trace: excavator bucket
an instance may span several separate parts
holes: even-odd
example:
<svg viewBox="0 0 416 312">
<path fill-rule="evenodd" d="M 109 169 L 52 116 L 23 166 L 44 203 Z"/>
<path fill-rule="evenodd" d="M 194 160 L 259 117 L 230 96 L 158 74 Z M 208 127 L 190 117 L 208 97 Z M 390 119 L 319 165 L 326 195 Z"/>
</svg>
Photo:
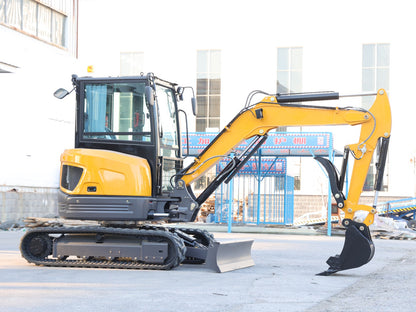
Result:
<svg viewBox="0 0 416 312">
<path fill-rule="evenodd" d="M 339 271 L 355 268 L 359 267 L 369 262 L 374 257 L 375 248 L 371 238 L 371 235 L 369 229 L 365 224 L 356 222 L 344 218 L 343 224 L 347 227 L 345 235 L 345 242 L 341 254 L 329 258 L 326 263 L 330 266 L 327 271 L 317 274 L 323 276 L 328 276 Z"/>
<path fill-rule="evenodd" d="M 251 248 L 254 240 L 244 240 L 246 241 L 241 241 L 219 242 L 215 241 L 207 250 L 207 255 L 205 263 L 206 263 L 207 267 L 219 273 L 222 273 L 243 268 L 249 267 L 254 265 L 254 262 L 251 256 Z"/>
</svg>

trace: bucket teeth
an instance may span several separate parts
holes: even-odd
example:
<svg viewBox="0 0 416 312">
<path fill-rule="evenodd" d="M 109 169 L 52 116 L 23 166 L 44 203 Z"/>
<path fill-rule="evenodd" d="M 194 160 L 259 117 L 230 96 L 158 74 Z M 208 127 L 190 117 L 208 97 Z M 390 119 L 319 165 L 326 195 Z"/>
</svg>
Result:
<svg viewBox="0 0 416 312">
<path fill-rule="evenodd" d="M 355 268 L 359 267 L 369 262 L 373 258 L 375 249 L 374 245 L 372 241 L 369 229 L 365 224 L 356 222 L 351 220 L 344 220 L 344 224 L 348 224 L 346 229 L 344 246 L 340 255 L 330 257 L 327 261 L 329 267 L 327 271 L 322 272 L 316 275 L 326 276 L 331 275 L 339 271 Z"/>
</svg>

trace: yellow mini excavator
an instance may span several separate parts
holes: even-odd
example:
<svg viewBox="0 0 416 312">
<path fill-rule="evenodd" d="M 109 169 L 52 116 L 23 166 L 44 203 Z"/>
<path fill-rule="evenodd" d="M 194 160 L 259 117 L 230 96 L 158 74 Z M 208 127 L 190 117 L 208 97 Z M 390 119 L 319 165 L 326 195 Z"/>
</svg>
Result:
<svg viewBox="0 0 416 312">
<path fill-rule="evenodd" d="M 203 264 L 220 272 L 246 267 L 254 264 L 251 255 L 252 240 L 219 244 L 208 231 L 194 229 L 156 225 L 150 221 L 164 221 L 175 223 L 194 221 L 202 204 L 222 182 L 228 182 L 258 149 L 266 139 L 269 131 L 281 126 L 344 125 L 362 125 L 358 142 L 345 147 L 343 164 L 339 175 L 332 162 L 322 157 L 315 158 L 327 170 L 333 195 L 338 207 L 346 213 L 342 223 L 346 227 L 345 242 L 341 254 L 328 258 L 329 269 L 321 274 L 329 275 L 339 271 L 358 267 L 370 261 L 375 253 L 368 226 L 373 223 L 378 192 L 381 187 L 391 129 L 391 113 L 387 94 L 382 89 L 377 92 L 375 102 L 368 111 L 362 108 L 307 105 L 302 102 L 333 100 L 341 98 L 338 93 L 330 92 L 290 94 L 263 94 L 264 100 L 251 104 L 252 98 L 258 91 L 251 93 L 245 106 L 192 163 L 184 169 L 183 162 L 177 102 L 183 99 L 184 88 L 148 74 L 134 77 L 97 78 L 72 76 L 72 81 L 76 95 L 75 149 L 64 150 L 61 159 L 60 188 L 58 210 L 61 218 L 100 221 L 99 225 L 83 227 L 43 227 L 29 230 L 21 240 L 21 254 L 28 261 L 37 265 L 106 268 L 171 269 L 183 263 Z M 378 156 L 374 206 L 358 204 L 373 154 L 377 151 Z M 191 188 L 192 182 L 223 158 L 229 158 L 228 164 L 198 197 Z M 347 197 L 342 193 L 349 154 L 355 159 Z M 354 215 L 359 209 L 368 213 L 362 224 L 354 220 Z M 251 141 L 244 151 L 235 154 L 235 147 L 245 140 Z M 71 92 L 59 88 L 54 95 L 61 99 Z M 196 107 L 194 97 L 191 104 Z"/>
</svg>

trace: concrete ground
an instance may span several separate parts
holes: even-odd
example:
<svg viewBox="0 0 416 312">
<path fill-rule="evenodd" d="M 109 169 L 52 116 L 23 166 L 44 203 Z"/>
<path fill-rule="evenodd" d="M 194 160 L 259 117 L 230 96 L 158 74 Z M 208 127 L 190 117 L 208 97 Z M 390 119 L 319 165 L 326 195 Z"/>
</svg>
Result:
<svg viewBox="0 0 416 312">
<path fill-rule="evenodd" d="M 254 238 L 252 254 L 256 266 L 221 274 L 210 271 L 202 266 L 184 265 L 170 271 L 153 271 L 39 267 L 28 263 L 20 257 L 18 246 L 24 230 L 14 231 L 0 231 L 0 311 L 181 311 L 236 311 L 241 312 L 250 311 L 347 311 L 352 312 L 415 311 L 414 291 L 416 287 L 416 241 L 375 240 L 376 252 L 374 259 L 363 267 L 338 273 L 328 277 L 314 275 L 327 269 L 325 262 L 327 258 L 341 251 L 344 239 L 340 236 L 306 235 L 295 235 L 278 233 L 214 233 L 218 240 Z M 294 230 L 293 234 L 304 234 Z"/>
</svg>

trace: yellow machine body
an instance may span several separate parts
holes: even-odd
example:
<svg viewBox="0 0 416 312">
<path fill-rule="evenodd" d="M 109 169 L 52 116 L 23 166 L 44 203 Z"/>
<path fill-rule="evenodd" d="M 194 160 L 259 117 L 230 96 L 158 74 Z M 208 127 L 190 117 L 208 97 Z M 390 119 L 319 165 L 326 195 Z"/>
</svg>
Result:
<svg viewBox="0 0 416 312">
<path fill-rule="evenodd" d="M 61 157 L 60 193 L 58 191 L 58 211 L 61 218 L 100 221 L 100 226 L 35 229 L 26 233 L 21 242 L 21 255 L 30 262 L 38 265 L 116 268 L 169 269 L 184 263 L 204 263 L 209 267 L 222 272 L 254 265 L 250 252 L 253 240 L 220 244 L 205 230 L 151 226 L 148 221 L 194 222 L 202 205 L 223 182 L 228 183 L 265 141 L 269 132 L 281 126 L 299 126 L 348 125 L 360 128 L 360 136 L 344 147 L 344 156 L 340 178 L 332 161 L 323 157 L 314 157 L 327 171 L 333 197 L 345 216 L 342 222 L 346 229 L 344 246 L 341 253 L 327 259 L 329 269 L 319 275 L 330 275 L 336 272 L 362 266 L 373 258 L 375 248 L 368 228 L 374 221 L 376 206 L 361 205 L 359 201 L 373 156 L 377 155 L 375 193 L 375 203 L 381 187 L 391 132 L 391 114 L 389 101 L 385 90 L 379 89 L 371 109 L 299 104 L 304 102 L 340 99 L 336 92 L 288 94 L 268 94 L 257 90 L 250 94 L 245 106 L 234 118 L 198 156 L 191 164 L 184 168 L 182 154 L 179 148 L 180 134 L 177 100 L 181 100 L 184 88 L 160 79 L 150 73 L 146 76 L 109 78 L 71 77 L 77 96 L 77 111 L 75 144 L 77 148 L 65 150 Z M 193 192 L 191 184 L 225 157 L 229 162 L 197 197 Z M 343 192 L 343 183 L 348 172 L 348 157 L 351 153 L 354 160 L 347 197 Z M 354 219 L 357 210 L 368 212 L 362 223 Z M 252 97 L 260 93 L 266 95 L 261 102 L 251 104 Z M 235 149 L 246 140 L 250 140 L 247 148 L 241 152 Z M 55 95 L 61 98 L 70 92 L 58 89 Z"/>
<path fill-rule="evenodd" d="M 68 149 L 63 152 L 61 156 L 61 181 L 60 190 L 69 195 L 89 195 L 122 196 L 151 196 L 152 185 L 151 184 L 151 169 L 146 159 L 139 157 L 112 151 L 91 149 Z M 64 166 L 76 167 L 82 169 L 82 173 L 77 183 L 70 189 L 64 187 L 67 177 L 63 171 Z"/>
</svg>

